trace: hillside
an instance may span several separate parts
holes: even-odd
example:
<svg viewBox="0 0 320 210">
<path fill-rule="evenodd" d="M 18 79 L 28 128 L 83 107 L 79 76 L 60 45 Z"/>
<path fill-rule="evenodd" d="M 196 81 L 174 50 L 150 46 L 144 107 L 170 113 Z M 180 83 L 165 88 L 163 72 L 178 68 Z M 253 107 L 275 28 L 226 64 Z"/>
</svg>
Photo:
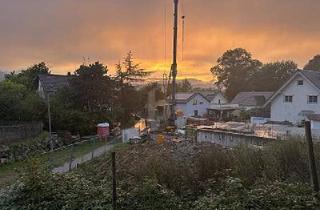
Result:
<svg viewBox="0 0 320 210">
<path fill-rule="evenodd" d="M 203 88 L 201 89 L 215 88 L 214 82 L 212 81 L 204 81 L 192 78 L 186 78 L 191 84 L 194 88 Z M 183 80 L 178 80 L 178 82 L 181 81 Z"/>
</svg>

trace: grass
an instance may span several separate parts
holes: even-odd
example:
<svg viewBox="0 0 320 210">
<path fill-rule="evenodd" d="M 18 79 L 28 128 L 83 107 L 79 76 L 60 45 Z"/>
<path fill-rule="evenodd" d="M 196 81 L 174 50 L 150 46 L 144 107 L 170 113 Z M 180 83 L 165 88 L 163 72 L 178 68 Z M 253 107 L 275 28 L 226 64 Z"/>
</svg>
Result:
<svg viewBox="0 0 320 210">
<path fill-rule="evenodd" d="M 69 146 L 62 150 L 58 150 L 53 152 L 37 156 L 38 157 L 44 161 L 49 163 L 50 167 L 54 168 L 64 164 L 66 162 L 70 160 L 71 151 L 72 151 L 73 157 L 74 158 L 79 157 L 86 154 L 91 152 L 93 150 L 102 146 L 106 144 L 106 142 L 104 141 L 96 141 L 96 143 L 91 142 L 87 142 L 73 146 L 73 149 L 71 150 L 71 146 Z M 0 166 L 0 188 L 7 186 L 13 183 L 18 177 L 19 171 L 23 169 L 23 168 L 27 162 L 27 160 L 23 160 L 25 161 L 21 161 L 13 162 L 3 165 Z"/>
<path fill-rule="evenodd" d="M 50 166 L 53 167 L 57 167 L 62 165 L 66 162 L 70 160 L 71 152 L 73 158 L 79 157 L 91 152 L 92 150 L 96 149 L 105 145 L 107 143 L 104 141 L 96 141 L 96 143 L 91 142 L 87 142 L 80 144 L 74 145 L 73 148 L 70 146 L 65 149 L 56 151 L 54 152 L 43 155 L 44 160 L 49 161 Z"/>
</svg>

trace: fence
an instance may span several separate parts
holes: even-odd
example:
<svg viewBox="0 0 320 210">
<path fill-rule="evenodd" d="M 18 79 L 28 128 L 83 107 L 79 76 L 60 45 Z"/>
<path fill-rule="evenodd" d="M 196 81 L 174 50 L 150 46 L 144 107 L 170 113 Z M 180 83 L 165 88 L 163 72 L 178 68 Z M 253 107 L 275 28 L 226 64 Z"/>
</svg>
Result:
<svg viewBox="0 0 320 210">
<path fill-rule="evenodd" d="M 89 161 L 106 153 L 112 149 L 114 143 L 120 142 L 120 138 L 118 137 L 113 138 L 111 141 L 100 140 L 94 137 L 90 138 L 90 139 L 79 142 L 69 145 L 63 147 L 50 152 L 42 153 L 47 156 L 53 167 L 52 173 L 65 173 L 71 170 L 77 168 L 81 164 Z M 62 159 L 59 161 L 58 159 Z"/>
<path fill-rule="evenodd" d="M 15 143 L 26 139 L 35 137 L 40 134 L 43 130 L 43 126 L 42 122 L 28 122 L 26 123 L 10 124 L 6 125 L 2 124 L 0 126 L 0 144 Z"/>
</svg>

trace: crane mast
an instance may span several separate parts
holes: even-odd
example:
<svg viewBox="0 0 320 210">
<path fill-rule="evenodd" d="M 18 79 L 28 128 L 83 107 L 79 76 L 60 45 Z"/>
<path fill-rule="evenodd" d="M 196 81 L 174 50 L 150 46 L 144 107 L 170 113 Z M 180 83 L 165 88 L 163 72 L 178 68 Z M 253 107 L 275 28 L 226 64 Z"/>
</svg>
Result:
<svg viewBox="0 0 320 210">
<path fill-rule="evenodd" d="M 172 88 L 171 109 L 171 113 L 170 117 L 169 122 L 171 126 L 175 126 L 176 116 L 176 112 L 175 114 L 176 108 L 176 86 L 177 66 L 177 49 L 178 29 L 178 8 L 179 0 L 174 0 L 174 18 L 173 37 L 173 61 L 171 66 L 172 82 Z"/>
</svg>

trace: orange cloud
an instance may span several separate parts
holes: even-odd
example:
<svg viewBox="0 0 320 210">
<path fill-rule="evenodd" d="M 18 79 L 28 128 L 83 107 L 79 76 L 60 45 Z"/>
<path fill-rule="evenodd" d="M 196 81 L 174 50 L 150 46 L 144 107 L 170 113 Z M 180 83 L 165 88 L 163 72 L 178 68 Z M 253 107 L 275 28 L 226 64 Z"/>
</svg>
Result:
<svg viewBox="0 0 320 210">
<path fill-rule="evenodd" d="M 0 44 L 1 48 L 0 57 L 0 69 L 9 70 L 21 69 L 41 61 L 46 61 L 55 73 L 64 73 L 75 70 L 83 61 L 83 57 L 92 62 L 98 60 L 108 65 L 110 71 L 114 73 L 114 64 L 118 63 L 129 50 L 133 51 L 135 57 L 143 68 L 157 72 L 154 77 L 162 77 L 163 72 L 169 73 L 172 53 L 172 0 L 110 0 L 106 1 L 96 0 L 89 1 L 83 0 L 71 1 L 55 0 L 30 0 L 26 1 L 12 0 L 1 2 L 0 11 L 2 17 L 0 21 Z M 264 62 L 270 62 L 278 60 L 294 60 L 301 67 L 312 57 L 320 51 L 320 29 L 318 25 L 320 1 L 316 0 L 261 0 L 257 1 L 247 0 L 230 0 L 226 1 L 216 0 L 181 0 L 183 14 L 186 15 L 184 54 L 184 60 L 181 59 L 181 29 L 179 33 L 178 78 L 193 77 L 208 81 L 213 79 L 209 70 L 216 62 L 217 58 L 230 48 L 243 47 L 252 53 L 254 58 L 259 59 Z"/>
</svg>

